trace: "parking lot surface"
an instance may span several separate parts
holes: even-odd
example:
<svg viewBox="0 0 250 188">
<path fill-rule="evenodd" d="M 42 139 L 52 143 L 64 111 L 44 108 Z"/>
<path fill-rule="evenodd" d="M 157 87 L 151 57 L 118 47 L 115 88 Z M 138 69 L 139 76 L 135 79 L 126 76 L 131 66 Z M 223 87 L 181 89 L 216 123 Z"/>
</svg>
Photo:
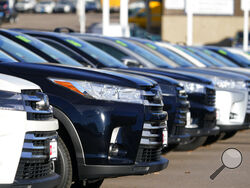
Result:
<svg viewBox="0 0 250 188">
<path fill-rule="evenodd" d="M 53 28 L 60 27 L 68 27 L 74 29 L 75 31 L 79 31 L 80 26 L 78 18 L 76 14 L 19 14 L 18 21 L 18 22 L 13 24 L 5 23 L 0 27 L 5 28 L 19 28 L 32 29 L 49 30 L 51 31 L 55 29 Z M 102 22 L 102 14 L 100 13 L 95 13 L 89 12 L 91 13 L 86 14 L 86 28 L 87 28 L 94 23 L 97 23 Z M 119 14 L 113 13 L 115 14 L 111 14 L 111 18 L 110 21 L 113 22 L 119 22 Z"/>
<path fill-rule="evenodd" d="M 212 145 L 199 148 L 197 150 L 190 152 L 171 152 L 163 156 L 170 160 L 168 168 L 158 173 L 142 176 L 123 177 L 114 179 L 105 180 L 102 188 L 108 188 L 112 187 L 119 188 L 179 188 L 183 187 L 190 188 L 245 188 L 250 187 L 250 138 L 250 130 L 238 132 L 232 139 L 220 141 Z M 243 156 L 243 161 L 240 167 L 236 169 L 225 169 L 213 180 L 210 179 L 210 175 L 218 168 L 222 165 L 221 160 L 221 153 L 228 148 L 236 148 L 240 150 Z"/>
</svg>

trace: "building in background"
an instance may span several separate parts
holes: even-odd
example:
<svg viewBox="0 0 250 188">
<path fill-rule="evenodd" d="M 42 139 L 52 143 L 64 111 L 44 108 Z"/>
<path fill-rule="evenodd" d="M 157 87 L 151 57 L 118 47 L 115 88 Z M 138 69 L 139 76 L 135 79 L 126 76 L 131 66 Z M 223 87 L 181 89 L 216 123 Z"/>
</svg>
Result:
<svg viewBox="0 0 250 188">
<path fill-rule="evenodd" d="M 193 20 L 193 44 L 198 45 L 210 44 L 217 45 L 225 45 L 230 46 L 232 42 L 232 38 L 236 35 L 237 32 L 243 30 L 243 12 L 241 9 L 241 0 L 194 0 L 195 4 L 199 1 L 199 5 L 194 5 L 193 8 L 194 13 Z M 163 0 L 163 8 L 161 34 L 163 40 L 175 43 L 186 43 L 187 36 L 186 32 L 187 28 L 187 18 L 185 8 L 185 0 Z"/>
</svg>

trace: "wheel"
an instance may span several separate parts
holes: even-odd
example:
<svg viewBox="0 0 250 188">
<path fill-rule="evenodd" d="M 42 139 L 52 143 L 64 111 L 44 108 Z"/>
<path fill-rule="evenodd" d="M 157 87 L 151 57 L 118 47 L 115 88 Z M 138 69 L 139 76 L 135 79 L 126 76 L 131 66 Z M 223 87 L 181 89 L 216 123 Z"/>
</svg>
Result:
<svg viewBox="0 0 250 188">
<path fill-rule="evenodd" d="M 207 136 L 202 136 L 200 137 L 193 137 L 188 141 L 186 142 L 180 143 L 176 146 L 177 147 L 173 149 L 176 151 L 189 151 L 194 150 L 201 146 L 206 142 L 207 138 Z"/>
<path fill-rule="evenodd" d="M 222 138 L 222 140 L 225 140 L 230 138 L 234 136 L 237 132 L 238 131 L 232 131 L 228 132 L 225 132 L 225 134 Z"/>
<path fill-rule="evenodd" d="M 62 139 L 59 136 L 58 141 L 58 158 L 55 162 L 55 172 L 61 176 L 59 186 L 58 184 L 57 188 L 70 188 L 72 183 L 72 167 L 70 155 L 68 150 Z"/>
<path fill-rule="evenodd" d="M 105 179 L 99 179 L 97 180 L 86 180 L 88 181 L 84 183 L 83 181 L 79 181 L 74 183 L 71 187 L 72 188 L 99 188 L 102 184 L 104 180 Z"/>
</svg>

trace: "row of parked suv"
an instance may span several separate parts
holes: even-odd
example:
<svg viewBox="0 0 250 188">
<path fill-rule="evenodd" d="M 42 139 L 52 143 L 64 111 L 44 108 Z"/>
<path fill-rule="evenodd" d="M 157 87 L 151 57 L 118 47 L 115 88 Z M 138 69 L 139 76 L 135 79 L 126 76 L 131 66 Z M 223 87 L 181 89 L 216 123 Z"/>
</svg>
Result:
<svg viewBox="0 0 250 188">
<path fill-rule="evenodd" d="M 73 187 L 99 187 L 105 178 L 133 175 L 142 175 L 166 169 L 169 160 L 161 156 L 162 152 L 173 150 L 184 151 L 193 150 L 203 145 L 212 143 L 219 139 L 231 138 L 237 131 L 250 128 L 250 115 L 249 90 L 250 86 L 249 73 L 250 57 L 245 53 L 235 49 L 228 49 L 213 47 L 195 47 L 177 46 L 162 42 L 155 43 L 151 41 L 137 38 L 118 38 L 76 33 L 72 30 L 67 28 L 58 28 L 53 32 L 46 32 L 20 29 L 0 30 L 0 76 L 2 89 L 0 93 L 2 118 L 2 131 L 0 137 L 0 148 L 6 150 L 0 157 L 0 185 L 7 187 L 14 185 L 68 188 Z M 9 126 L 4 125 L 8 122 Z"/>
</svg>

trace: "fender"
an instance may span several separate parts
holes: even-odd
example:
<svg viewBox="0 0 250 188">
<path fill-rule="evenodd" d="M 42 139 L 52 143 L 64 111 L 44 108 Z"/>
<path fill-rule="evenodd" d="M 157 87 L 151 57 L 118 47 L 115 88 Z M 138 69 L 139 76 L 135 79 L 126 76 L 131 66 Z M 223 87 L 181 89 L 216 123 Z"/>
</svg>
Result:
<svg viewBox="0 0 250 188">
<path fill-rule="evenodd" d="M 75 153 L 77 159 L 77 163 L 80 164 L 85 164 L 85 160 L 84 153 L 80 138 L 72 122 L 71 121 L 62 111 L 55 107 L 53 107 L 53 111 L 55 118 L 62 122 L 70 137 L 74 147 Z M 60 127 L 59 128 L 60 130 Z"/>
</svg>

